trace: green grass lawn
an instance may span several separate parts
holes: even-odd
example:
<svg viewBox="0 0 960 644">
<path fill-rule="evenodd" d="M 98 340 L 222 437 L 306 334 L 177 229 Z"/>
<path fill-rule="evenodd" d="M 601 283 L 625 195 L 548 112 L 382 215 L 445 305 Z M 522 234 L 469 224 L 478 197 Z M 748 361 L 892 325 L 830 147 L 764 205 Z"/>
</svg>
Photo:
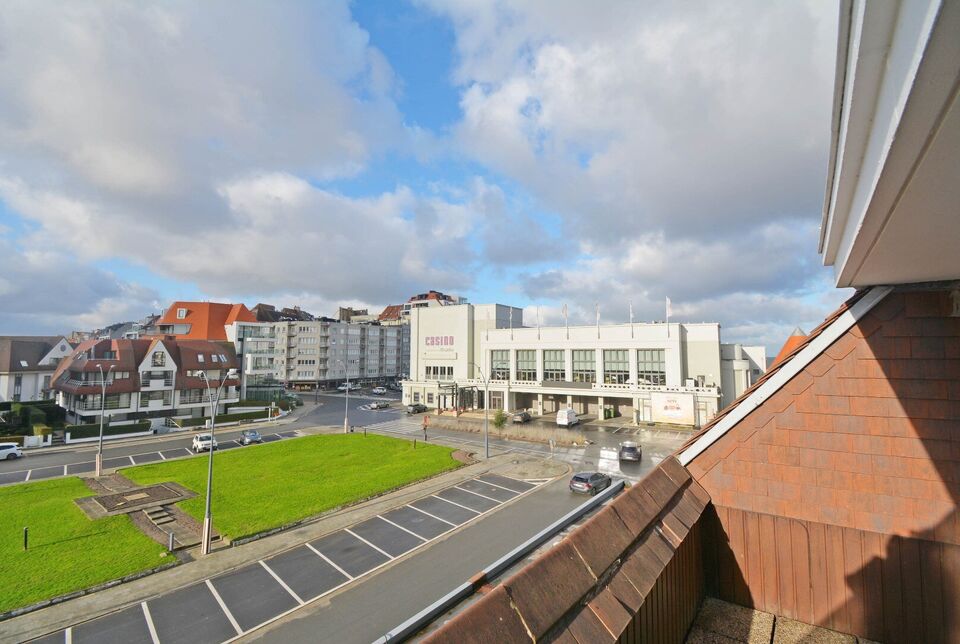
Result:
<svg viewBox="0 0 960 644">
<path fill-rule="evenodd" d="M 0 612 L 27 605 L 151 568 L 173 560 L 163 547 L 148 538 L 135 527 L 127 516 L 114 516 L 91 521 L 72 500 L 93 494 L 78 478 L 72 477 L 0 487 L 0 594 Z M 29 551 L 22 551 L 22 532 L 24 525 L 29 527 Z"/>
<path fill-rule="evenodd" d="M 248 536 L 360 500 L 459 466 L 452 456 L 453 449 L 436 445 L 419 443 L 415 449 L 410 441 L 375 435 L 340 434 L 312 436 L 263 445 L 246 447 L 215 453 L 212 510 L 215 529 L 232 539 Z M 181 507 L 199 521 L 203 519 L 208 458 L 202 457 L 125 468 L 121 473 L 139 484 L 174 481 L 196 492 L 198 496 L 180 503 Z"/>
</svg>

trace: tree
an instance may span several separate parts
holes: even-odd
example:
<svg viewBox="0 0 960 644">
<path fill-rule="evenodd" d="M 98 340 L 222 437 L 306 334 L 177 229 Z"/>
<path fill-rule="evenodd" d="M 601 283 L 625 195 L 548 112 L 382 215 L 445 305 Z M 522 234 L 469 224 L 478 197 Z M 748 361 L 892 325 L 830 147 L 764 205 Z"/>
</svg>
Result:
<svg viewBox="0 0 960 644">
<path fill-rule="evenodd" d="M 507 415 L 502 409 L 498 409 L 494 417 L 493 421 L 494 425 L 498 430 L 502 430 L 505 425 L 507 421 Z"/>
</svg>

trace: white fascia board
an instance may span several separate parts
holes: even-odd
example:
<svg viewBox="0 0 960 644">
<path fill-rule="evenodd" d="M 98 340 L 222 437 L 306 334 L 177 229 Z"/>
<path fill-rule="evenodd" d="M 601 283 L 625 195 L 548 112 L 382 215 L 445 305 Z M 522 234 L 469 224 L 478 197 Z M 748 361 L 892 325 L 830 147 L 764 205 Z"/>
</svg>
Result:
<svg viewBox="0 0 960 644">
<path fill-rule="evenodd" d="M 687 465 L 784 386 L 811 363 L 893 290 L 891 286 L 880 286 L 872 288 L 814 339 L 802 350 L 716 424 L 679 455 L 679 460 L 682 465 Z"/>
</svg>

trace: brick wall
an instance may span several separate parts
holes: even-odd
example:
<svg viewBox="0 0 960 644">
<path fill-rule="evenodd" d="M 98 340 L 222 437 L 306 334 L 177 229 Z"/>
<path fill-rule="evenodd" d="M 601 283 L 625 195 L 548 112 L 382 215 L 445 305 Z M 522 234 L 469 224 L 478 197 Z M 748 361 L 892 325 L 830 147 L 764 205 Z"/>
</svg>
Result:
<svg viewBox="0 0 960 644">
<path fill-rule="evenodd" d="M 892 617 L 895 603 L 901 615 L 911 601 L 928 602 L 917 607 L 939 618 L 942 628 L 932 632 L 959 634 L 960 530 L 960 317 L 954 317 L 951 290 L 900 289 L 893 292 L 781 389 L 688 465 L 690 472 L 710 494 L 718 515 L 717 538 L 729 552 L 737 575 L 726 574 L 730 585 L 737 576 L 744 585 L 726 588 L 742 603 L 773 612 L 782 612 L 782 594 L 763 590 L 781 579 L 803 577 L 801 594 L 806 597 L 815 580 L 836 577 L 847 589 L 810 614 L 812 622 L 874 638 Z M 832 546 L 826 542 L 818 560 L 812 550 L 793 552 L 793 541 L 784 546 L 777 530 L 793 533 L 798 526 L 840 539 Z M 902 549 L 930 554 L 923 565 L 883 568 Z M 863 584 L 859 570 L 880 570 L 875 584 Z M 874 588 L 898 598 L 884 602 L 870 594 Z M 897 631 L 890 631 L 885 639 L 898 640 Z M 927 572 L 927 595 L 920 591 Z M 718 576 L 719 592 L 724 592 L 724 580 Z M 938 544 L 933 550 L 919 542 Z"/>
</svg>

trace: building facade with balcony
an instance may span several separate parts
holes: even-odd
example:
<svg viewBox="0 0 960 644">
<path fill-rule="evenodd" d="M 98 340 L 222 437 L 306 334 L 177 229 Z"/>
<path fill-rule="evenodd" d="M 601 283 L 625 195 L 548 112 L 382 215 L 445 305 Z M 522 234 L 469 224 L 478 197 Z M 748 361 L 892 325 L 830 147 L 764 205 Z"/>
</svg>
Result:
<svg viewBox="0 0 960 644">
<path fill-rule="evenodd" d="M 527 409 L 544 416 L 568 407 L 587 417 L 624 417 L 633 422 L 661 422 L 693 426 L 705 423 L 716 414 L 723 401 L 721 385 L 724 372 L 719 324 L 644 323 L 561 327 L 522 327 L 522 309 L 497 304 L 483 305 L 460 305 L 414 309 L 410 315 L 411 341 L 411 379 L 404 383 L 404 403 L 422 403 L 431 409 L 471 408 L 483 406 L 484 379 L 489 378 L 490 408 L 512 410 Z M 749 377 L 744 377 L 740 391 L 750 384 Z M 730 386 L 730 395 L 737 395 L 736 382 Z"/>
<path fill-rule="evenodd" d="M 122 421 L 149 419 L 156 426 L 163 425 L 166 418 L 201 417 L 209 415 L 216 390 L 225 378 L 218 402 L 218 413 L 225 411 L 225 405 L 240 400 L 240 379 L 230 371 L 237 369 L 239 365 L 234 348 L 229 342 L 178 339 L 171 336 L 160 336 L 149 339 L 89 340 L 76 347 L 59 365 L 53 375 L 52 387 L 57 393 L 57 404 L 65 409 L 68 422 L 79 424 L 98 422 L 101 410 L 109 420 Z M 106 381 L 106 395 L 103 399 L 101 372 Z"/>
<path fill-rule="evenodd" d="M 72 346 L 64 336 L 0 336 L 0 402 L 10 401 L 19 402 L 51 399 L 55 396 L 51 386 L 52 376 L 62 358 L 70 354 Z"/>
</svg>

